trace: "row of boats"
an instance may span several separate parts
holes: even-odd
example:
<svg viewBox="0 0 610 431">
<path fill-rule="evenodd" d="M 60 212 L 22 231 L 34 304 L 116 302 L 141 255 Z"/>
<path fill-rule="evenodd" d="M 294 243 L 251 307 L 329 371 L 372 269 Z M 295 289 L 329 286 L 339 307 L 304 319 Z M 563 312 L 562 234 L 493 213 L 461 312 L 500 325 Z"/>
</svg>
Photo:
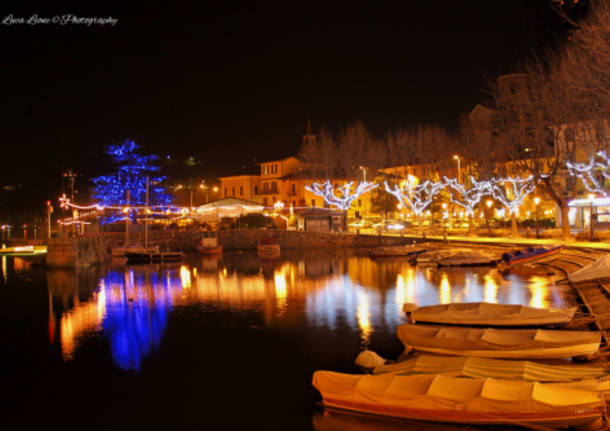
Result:
<svg viewBox="0 0 610 431">
<path fill-rule="evenodd" d="M 534 427 L 573 427 L 585 429 L 600 429 L 605 426 L 606 395 L 610 389 L 610 373 L 602 367 L 579 363 L 571 359 L 592 359 L 598 354 L 602 339 L 600 331 L 557 329 L 569 324 L 577 313 L 576 308 L 558 309 L 540 309 L 519 305 L 506 305 L 482 303 L 440 305 L 420 308 L 412 304 L 405 304 L 404 309 L 409 323 L 397 326 L 397 335 L 405 349 L 403 362 L 389 362 L 368 350 L 359 355 L 357 363 L 371 372 L 367 374 L 348 374 L 329 371 L 315 371 L 312 384 L 320 393 L 326 407 L 363 413 L 418 420 L 470 424 L 498 424 Z"/>
<path fill-rule="evenodd" d="M 383 258 L 398 257 L 407 258 L 411 260 L 419 266 L 471 266 L 494 265 L 501 264 L 508 265 L 512 265 L 524 263 L 528 261 L 552 255 L 560 251 L 564 245 L 560 245 L 553 247 L 530 247 L 503 254 L 500 256 L 485 251 L 463 248 L 441 249 L 427 245 L 418 246 L 414 245 L 390 246 L 383 246 L 377 247 L 369 253 L 372 258 Z"/>
<path fill-rule="evenodd" d="M 161 251 L 158 246 L 131 245 L 125 246 L 113 247 L 111 251 L 113 257 L 126 257 L 128 263 L 169 262 L 182 260 L 184 254 L 179 251 Z M 201 255 L 208 256 L 216 256 L 221 255 L 223 251 L 223 247 L 218 241 L 218 235 L 216 231 L 202 231 L 200 242 L 197 246 L 197 250 Z M 279 258 L 281 253 L 280 245 L 275 237 L 262 237 L 257 242 L 257 252 L 260 258 Z"/>
</svg>

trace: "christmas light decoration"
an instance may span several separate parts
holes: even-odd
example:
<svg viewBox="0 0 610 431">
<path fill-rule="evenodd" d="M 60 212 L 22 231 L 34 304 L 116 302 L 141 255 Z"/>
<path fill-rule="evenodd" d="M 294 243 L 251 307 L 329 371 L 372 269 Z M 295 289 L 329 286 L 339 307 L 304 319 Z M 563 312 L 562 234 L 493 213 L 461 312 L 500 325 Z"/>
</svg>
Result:
<svg viewBox="0 0 610 431">
<path fill-rule="evenodd" d="M 347 211 L 350 207 L 353 201 L 362 195 L 378 187 L 378 184 L 372 183 L 366 181 L 360 182 L 353 192 L 352 191 L 353 182 L 346 183 L 338 187 L 341 196 L 335 196 L 335 189 L 330 180 L 327 180 L 322 184 L 315 182 L 310 186 L 305 186 L 306 190 L 322 197 L 327 204 L 332 205 L 343 211 Z"/>
<path fill-rule="evenodd" d="M 149 201 L 150 206 L 167 206 L 171 204 L 172 198 L 160 184 L 166 178 L 162 176 L 151 176 L 150 174 L 161 170 L 154 163 L 157 157 L 153 155 L 142 156 L 136 153 L 138 147 L 134 141 L 126 140 L 124 143 L 110 146 L 107 152 L 118 166 L 118 170 L 114 174 L 100 176 L 92 179 L 95 186 L 93 198 L 99 200 L 98 204 L 105 207 L 114 206 L 123 207 L 127 205 L 127 190 L 130 195 L 129 204 L 137 206 L 146 204 L 147 178 L 149 185 L 148 189 Z M 112 215 L 105 220 L 106 223 L 118 220 L 119 216 Z"/>
<path fill-rule="evenodd" d="M 516 214 L 519 208 L 523 203 L 528 194 L 534 191 L 536 186 L 533 176 L 530 176 L 526 178 L 513 178 L 509 177 L 496 179 L 495 177 L 491 181 L 493 195 L 494 199 L 498 200 L 509 210 L 509 214 Z M 506 185 L 510 185 L 507 189 Z"/>
<path fill-rule="evenodd" d="M 493 191 L 493 187 L 491 181 L 478 181 L 472 177 L 470 177 L 471 188 L 466 189 L 465 184 L 462 184 L 455 179 L 449 179 L 444 176 L 445 185 L 449 187 L 450 191 L 450 201 L 464 208 L 468 215 L 474 215 L 474 209 L 484 196 L 492 195 Z"/>
<path fill-rule="evenodd" d="M 422 183 L 415 185 L 410 182 L 402 189 L 397 185 L 393 185 L 393 189 L 384 181 L 385 190 L 396 198 L 403 207 L 408 208 L 419 217 L 422 212 L 428 207 L 435 197 L 445 186 L 444 182 L 435 182 L 425 181 Z"/>
<path fill-rule="evenodd" d="M 608 196 L 608 191 L 605 187 L 606 180 L 610 178 L 610 160 L 604 151 L 599 151 L 595 156 L 591 157 L 587 163 L 573 162 L 567 161 L 566 163 L 569 173 L 581 179 L 581 180 L 586 189 L 590 192 L 604 196 Z M 603 178 L 603 183 L 601 184 L 600 178 L 596 178 L 596 173 L 600 173 Z"/>
</svg>

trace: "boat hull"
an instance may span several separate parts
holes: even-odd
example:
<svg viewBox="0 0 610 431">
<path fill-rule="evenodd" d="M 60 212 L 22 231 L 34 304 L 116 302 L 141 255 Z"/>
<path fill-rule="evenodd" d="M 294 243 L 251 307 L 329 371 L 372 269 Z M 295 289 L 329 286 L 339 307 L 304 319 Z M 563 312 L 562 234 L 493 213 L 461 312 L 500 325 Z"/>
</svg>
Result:
<svg viewBox="0 0 610 431">
<path fill-rule="evenodd" d="M 124 254 L 126 255 L 128 263 L 139 263 L 162 262 L 171 262 L 180 261 L 184 255 L 180 252 L 166 252 L 144 253 L 132 253 L 128 252 Z"/>
<path fill-rule="evenodd" d="M 577 357 L 591 357 L 599 351 L 601 340 L 601 333 L 592 331 L 551 330 L 535 329 L 501 329 L 404 324 L 398 326 L 397 333 L 398 337 L 408 351 L 412 349 L 427 352 L 441 354 L 461 356 L 473 356 L 486 358 L 513 359 L 555 359 Z"/>
<path fill-rule="evenodd" d="M 602 393 L 566 387 L 560 384 L 491 379 L 487 378 L 451 377 L 437 375 L 361 375 L 337 373 L 328 371 L 315 371 L 312 382 L 322 396 L 324 405 L 333 408 L 413 420 L 467 424 L 494 425 L 506 424 L 515 425 L 534 425 L 554 427 L 582 426 L 595 423 L 601 419 L 605 402 Z"/>
<path fill-rule="evenodd" d="M 560 245 L 558 246 L 549 248 L 527 249 L 512 253 L 506 253 L 502 256 L 502 260 L 504 264 L 511 265 L 520 264 L 529 261 L 552 255 L 559 252 L 564 246 Z"/>
<path fill-rule="evenodd" d="M 459 303 L 443 304 L 423 307 L 412 310 L 408 307 L 412 304 L 406 303 L 403 310 L 416 322 L 473 326 L 533 326 L 566 325 L 573 319 L 576 308 L 554 309 L 541 309 L 515 304 L 498 304 L 482 302 L 474 302 L 472 303 Z"/>
<path fill-rule="evenodd" d="M 221 254 L 223 251 L 223 247 L 224 246 L 220 245 L 219 246 L 211 247 L 207 247 L 201 246 L 197 247 L 198 252 L 202 255 L 212 255 Z"/>
</svg>

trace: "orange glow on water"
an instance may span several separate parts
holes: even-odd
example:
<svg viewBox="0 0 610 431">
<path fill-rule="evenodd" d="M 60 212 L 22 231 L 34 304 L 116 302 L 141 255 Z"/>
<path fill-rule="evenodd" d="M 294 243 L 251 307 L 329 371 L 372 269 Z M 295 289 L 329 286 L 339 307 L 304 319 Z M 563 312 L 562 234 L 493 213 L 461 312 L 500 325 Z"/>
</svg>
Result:
<svg viewBox="0 0 610 431">
<path fill-rule="evenodd" d="M 497 297 L 498 291 L 498 285 L 495 280 L 489 273 L 484 276 L 484 301 L 490 303 L 497 303 L 498 301 Z"/>
<path fill-rule="evenodd" d="M 530 292 L 531 296 L 529 304 L 530 306 L 538 308 L 546 308 L 550 307 L 550 302 L 548 298 L 549 294 L 549 282 L 545 279 L 541 277 L 537 276 L 532 276 L 529 281 L 528 288 Z"/>
<path fill-rule="evenodd" d="M 441 279 L 439 293 L 439 300 L 440 304 L 447 304 L 451 302 L 451 287 L 447 273 L 443 272 L 441 276 Z"/>
</svg>

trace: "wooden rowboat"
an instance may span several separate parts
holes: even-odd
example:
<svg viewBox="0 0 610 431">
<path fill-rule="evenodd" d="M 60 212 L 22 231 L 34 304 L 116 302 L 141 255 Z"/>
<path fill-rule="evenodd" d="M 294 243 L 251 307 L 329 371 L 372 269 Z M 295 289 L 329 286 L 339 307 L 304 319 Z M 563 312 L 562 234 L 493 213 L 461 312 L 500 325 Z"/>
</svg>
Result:
<svg viewBox="0 0 610 431">
<path fill-rule="evenodd" d="M 478 424 L 503 424 L 553 427 L 586 426 L 602 423 L 605 402 L 602 393 L 569 387 L 559 383 L 546 383 L 484 378 L 454 377 L 430 374 L 399 375 L 395 374 L 363 375 L 346 374 L 327 371 L 316 371 L 313 376 L 313 384 L 322 396 L 324 405 L 328 407 L 388 416 L 427 421 Z"/>
<path fill-rule="evenodd" d="M 403 361 L 381 365 L 372 369 L 372 374 L 401 374 L 405 375 L 418 374 L 437 374 L 454 377 L 488 378 L 551 383 L 563 383 L 567 386 L 575 388 L 604 392 L 610 391 L 610 371 L 598 366 L 594 366 L 569 362 L 552 364 L 532 361 L 484 358 L 477 357 L 451 356 L 422 353 L 414 355 Z"/>
<path fill-rule="evenodd" d="M 537 359 L 583 357 L 591 357 L 599 351 L 602 333 L 591 331 L 529 329 L 506 329 L 438 326 L 426 325 L 403 324 L 398 326 L 396 333 L 408 352 L 412 349 L 433 353 L 450 355 L 513 359 Z"/>
<path fill-rule="evenodd" d="M 381 246 L 377 247 L 370 251 L 369 255 L 373 258 L 402 257 L 411 257 L 416 256 L 427 251 L 426 249 L 413 247 L 414 246 Z"/>
<path fill-rule="evenodd" d="M 538 248 L 529 247 L 525 249 L 519 250 L 509 253 L 504 253 L 501 258 L 502 262 L 508 265 L 512 265 L 522 263 L 540 258 L 549 256 L 558 252 L 563 248 L 563 244 L 555 247 L 536 247 Z"/>
<path fill-rule="evenodd" d="M 458 325 L 509 326 L 529 326 L 562 325 L 568 324 L 574 317 L 576 307 L 558 309 L 554 308 L 541 309 L 517 304 L 498 304 L 482 302 L 472 303 L 454 303 L 420 307 L 411 303 L 405 303 L 402 308 L 413 321 L 418 322 Z"/>
</svg>

